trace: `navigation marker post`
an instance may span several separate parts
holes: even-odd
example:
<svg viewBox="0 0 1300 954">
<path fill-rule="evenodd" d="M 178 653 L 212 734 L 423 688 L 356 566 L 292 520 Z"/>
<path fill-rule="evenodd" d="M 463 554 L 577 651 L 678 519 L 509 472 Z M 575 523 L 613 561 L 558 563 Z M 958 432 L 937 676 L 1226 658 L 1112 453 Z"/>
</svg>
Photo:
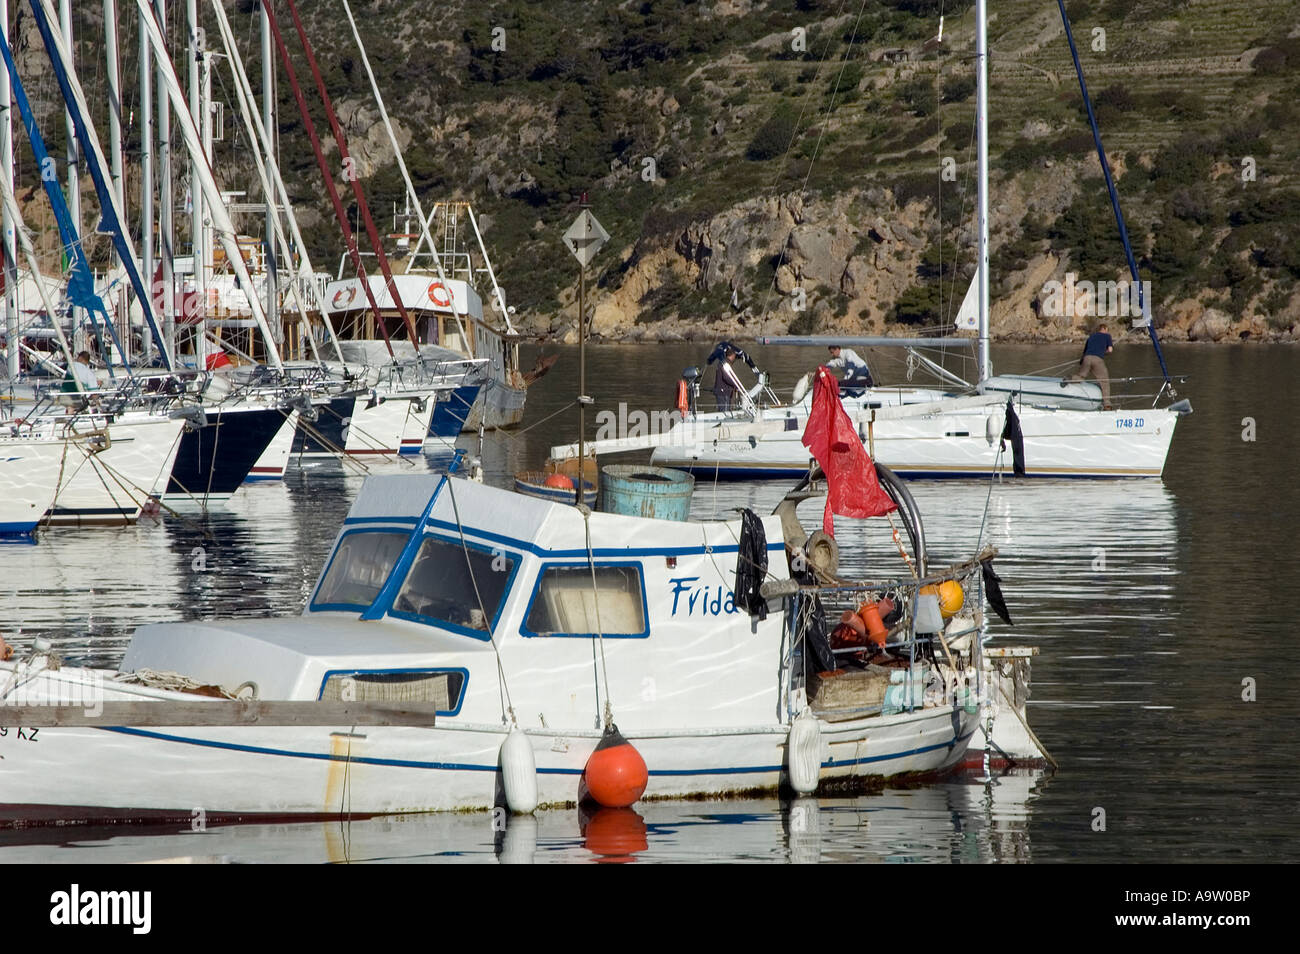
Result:
<svg viewBox="0 0 1300 954">
<path fill-rule="evenodd" d="M 585 307 L 585 275 L 586 267 L 610 237 L 588 209 L 587 192 L 581 195 L 580 205 L 581 212 L 563 236 L 564 243 L 580 264 L 578 311 L 580 358 L 578 455 L 576 502 L 581 505 L 583 498 L 583 475 L 585 459 L 584 439 L 585 431 L 585 407 L 595 402 L 586 394 L 585 379 L 585 344 L 587 333 Z"/>
</svg>

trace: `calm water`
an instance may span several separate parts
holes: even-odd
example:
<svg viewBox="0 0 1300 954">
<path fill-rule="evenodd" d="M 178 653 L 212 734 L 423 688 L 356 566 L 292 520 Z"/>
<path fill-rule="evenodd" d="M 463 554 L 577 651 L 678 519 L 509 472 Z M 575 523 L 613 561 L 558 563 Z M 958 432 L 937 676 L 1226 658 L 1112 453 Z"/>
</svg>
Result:
<svg viewBox="0 0 1300 954">
<path fill-rule="evenodd" d="M 1057 861 L 1297 860 L 1293 799 L 1300 782 L 1295 756 L 1298 705 L 1293 534 L 1300 518 L 1288 395 L 1300 356 L 1292 347 L 1169 348 L 1171 370 L 1192 376 L 1185 390 L 1196 412 L 1179 423 L 1163 482 L 914 483 L 934 560 L 967 557 L 981 537 L 1001 549 L 998 568 L 1016 626 L 997 628 L 998 636 L 1042 647 L 1034 663 L 1030 721 L 1062 767 L 1060 772 L 1017 774 L 984 784 L 973 780 L 838 799 L 653 803 L 626 814 L 587 818 L 574 811 L 549 812 L 494 833 L 489 816 L 428 816 L 336 824 L 232 827 L 196 834 L 171 830 L 0 832 L 0 861 L 58 860 L 105 861 L 196 855 L 255 861 L 599 861 L 604 860 Z M 298 613 L 361 480 L 356 468 L 330 464 L 291 472 L 284 484 L 246 488 L 209 519 L 167 518 L 128 529 L 51 531 L 35 545 L 0 546 L 5 637 L 23 649 L 35 635 L 47 635 L 70 661 L 112 666 L 138 624 L 158 620 Z M 589 347 L 588 386 L 599 407 L 668 408 L 682 367 L 702 361 L 706 346 L 681 345 Z M 482 454 L 491 483 L 543 460 L 550 445 L 573 440 L 577 349 L 560 349 L 560 364 L 531 391 L 525 430 L 488 437 Z M 738 506 L 772 507 L 787 488 L 779 483 L 697 485 L 695 516 L 725 515 Z M 1077 347 L 995 347 L 998 371 L 1036 371 L 1075 358 Z M 817 349 L 755 348 L 755 357 L 784 388 L 825 354 Z M 1155 361 L 1145 348 L 1123 347 L 1108 362 L 1112 377 L 1150 374 Z M 371 464 L 372 473 L 446 466 L 432 455 L 411 463 Z M 862 537 L 861 561 L 885 560 L 892 545 Z M 877 377 L 900 380 L 902 365 L 883 356 Z M 1246 678 L 1255 680 L 1257 702 L 1241 701 Z M 1097 807 L 1106 809 L 1106 832 L 1091 830 Z M 1256 440 L 1243 441 L 1243 418 L 1254 418 Z"/>
</svg>

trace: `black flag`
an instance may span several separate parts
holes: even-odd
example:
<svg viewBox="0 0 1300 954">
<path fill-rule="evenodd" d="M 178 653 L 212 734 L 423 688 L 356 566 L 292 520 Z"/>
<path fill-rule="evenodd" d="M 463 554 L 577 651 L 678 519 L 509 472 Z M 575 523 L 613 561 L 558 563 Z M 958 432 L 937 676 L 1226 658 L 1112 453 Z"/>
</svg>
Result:
<svg viewBox="0 0 1300 954">
<path fill-rule="evenodd" d="M 1005 423 L 1001 436 L 1001 451 L 1006 449 L 1005 441 L 1010 439 L 1012 444 L 1014 476 L 1026 477 L 1023 435 L 1018 417 L 1015 412 L 1012 399 L 1008 398 Z"/>
<path fill-rule="evenodd" d="M 1013 625 L 1005 600 L 1000 587 L 1000 578 L 993 569 L 991 559 L 981 564 L 981 570 L 986 597 L 989 604 L 999 616 L 1009 625 Z"/>
</svg>

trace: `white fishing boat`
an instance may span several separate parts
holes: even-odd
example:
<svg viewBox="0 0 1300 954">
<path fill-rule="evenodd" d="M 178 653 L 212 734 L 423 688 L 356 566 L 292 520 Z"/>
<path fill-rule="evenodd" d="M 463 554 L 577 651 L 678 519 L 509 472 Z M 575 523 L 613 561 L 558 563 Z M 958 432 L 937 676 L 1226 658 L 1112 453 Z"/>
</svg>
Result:
<svg viewBox="0 0 1300 954">
<path fill-rule="evenodd" d="M 341 261 L 337 279 L 326 286 L 325 303 L 331 321 L 338 331 L 344 353 L 351 361 L 356 347 L 374 343 L 377 332 L 369 302 L 374 300 L 380 318 L 388 328 L 393 347 L 404 354 L 412 345 L 396 338 L 401 322 L 398 300 L 412 318 L 419 337 L 419 350 L 450 351 L 465 358 L 483 361 L 486 378 L 465 420 L 464 429 L 511 427 L 521 423 L 529 380 L 518 368 L 518 345 L 502 291 L 497 284 L 472 212 L 467 203 L 436 203 L 423 236 L 436 235 L 446 240 L 444 249 L 425 248 L 421 237 L 406 260 L 404 270 L 392 274 L 397 300 L 382 275 L 367 275 L 368 295 L 360 279 L 345 274 L 346 261 Z M 483 271 L 491 278 L 494 307 L 505 318 L 489 319 L 473 278 Z M 472 224 L 477 254 L 458 237 L 457 225 Z"/>
<path fill-rule="evenodd" d="M 59 703 L 82 706 L 86 717 L 75 728 L 63 717 L 39 730 L 39 746 L 0 736 L 0 821 L 183 816 L 200 805 L 207 816 L 373 814 L 575 803 L 591 758 L 614 719 L 645 762 L 645 797 L 709 795 L 786 786 L 805 793 L 854 778 L 939 775 L 960 765 L 981 720 L 983 601 L 991 550 L 941 572 L 928 571 L 921 520 L 903 483 L 879 466 L 880 480 L 906 530 L 913 552 L 898 551 L 912 572 L 874 581 L 839 579 L 833 537 L 803 531 L 795 511 L 800 502 L 819 496 L 817 483 L 803 482 L 770 516 L 701 523 L 601 513 L 488 487 L 452 474 L 369 477 L 348 515 L 301 617 L 156 624 L 138 628 L 118 671 L 57 666 L 41 653 L 0 666 L 0 718 L 13 723 Z M 338 724 L 225 725 L 207 720 L 168 722 L 171 706 L 199 701 L 205 713 L 222 707 L 202 692 L 286 702 L 357 701 L 388 705 L 422 703 L 437 710 L 434 724 Z M 130 703 L 137 724 L 110 724 L 120 703 Z M 825 614 L 849 607 L 828 639 Z M 852 607 L 862 600 L 863 626 Z"/>
</svg>

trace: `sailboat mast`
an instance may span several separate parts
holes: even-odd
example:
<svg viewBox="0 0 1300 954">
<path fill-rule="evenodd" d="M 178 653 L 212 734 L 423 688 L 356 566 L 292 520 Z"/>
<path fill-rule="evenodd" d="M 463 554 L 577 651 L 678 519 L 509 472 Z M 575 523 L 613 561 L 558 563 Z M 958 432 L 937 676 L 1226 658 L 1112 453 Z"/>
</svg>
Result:
<svg viewBox="0 0 1300 954">
<path fill-rule="evenodd" d="M 120 63 L 117 31 L 118 27 L 116 0 L 103 0 L 107 91 L 108 99 L 110 185 L 125 216 L 127 210 L 123 164 L 121 118 L 122 102 L 120 79 Z M 127 328 L 122 340 L 129 353 L 122 356 L 124 363 L 130 364 L 133 347 L 127 316 L 124 308 L 118 307 L 123 301 L 122 292 L 115 291 L 111 300 L 105 303 L 114 314 L 116 321 Z"/>
<path fill-rule="evenodd" d="M 191 267 L 196 315 L 185 317 L 195 321 L 195 358 L 201 368 L 206 364 L 207 251 L 208 245 L 204 220 L 204 198 L 202 190 L 197 186 L 199 176 L 195 161 L 191 158 L 189 168 Z M 202 103 L 199 73 L 199 58 L 204 55 L 200 41 L 197 0 L 187 0 L 188 49 L 187 76 L 190 115 L 196 124 L 202 124 Z"/>
<path fill-rule="evenodd" d="M 180 131 L 190 156 L 195 157 L 215 232 L 220 240 L 227 259 L 234 271 L 236 280 L 242 288 L 253 289 L 253 283 L 238 245 L 234 226 L 224 205 L 214 176 L 206 160 L 198 161 L 204 155 L 199 133 L 188 110 L 188 106 L 167 56 L 166 43 L 159 24 L 146 19 L 143 25 L 160 64 L 165 64 L 168 69 L 159 73 L 166 93 L 176 105 Z M 254 320 L 263 336 L 271 364 L 279 371 L 283 370 L 283 365 L 258 297 L 250 294 L 248 299 Z M 135 0 L 143 13 L 147 8 L 148 0 Z"/>
<path fill-rule="evenodd" d="M 271 35 L 264 4 L 260 17 L 260 28 L 262 67 L 262 123 L 272 150 L 275 143 L 275 74 Z M 275 237 L 278 223 L 274 195 L 268 192 L 266 196 L 265 221 L 265 243 L 266 251 L 265 274 L 267 306 L 268 313 L 278 313 L 279 292 L 278 285 L 278 260 Z"/>
<path fill-rule="evenodd" d="M 977 380 L 981 383 L 991 377 L 989 326 L 989 250 L 988 189 L 988 54 L 987 44 L 986 0 L 976 0 L 976 44 L 975 57 L 977 100 L 976 106 L 977 114 L 978 243 L 977 248 L 978 314 Z"/>
<path fill-rule="evenodd" d="M 70 110 L 65 111 L 67 181 L 67 200 L 74 229 L 80 236 L 82 228 L 81 201 L 79 185 L 79 151 L 73 119 Z M 75 61 L 75 47 L 73 39 L 71 0 L 61 0 L 59 13 L 60 29 L 71 58 Z M 71 308 L 74 330 L 78 325 L 77 308 Z"/>
<path fill-rule="evenodd" d="M 6 203 L 0 223 L 0 241 L 3 247 L 4 321 L 6 336 L 6 369 L 11 382 L 20 372 L 20 340 L 17 297 L 18 271 L 16 261 L 16 224 Z M 14 164 L 11 113 L 11 91 L 8 73 L 0 70 L 0 175 L 5 186 L 12 190 Z M 9 0 L 0 0 L 0 31 L 6 44 L 9 38 Z M 39 284 L 42 279 L 38 272 L 31 277 Z"/>
<path fill-rule="evenodd" d="M 252 87 L 226 15 L 220 0 L 211 1 L 225 53 L 230 62 L 241 115 L 248 131 L 250 142 L 256 145 L 254 156 L 260 174 L 265 173 L 264 190 L 283 208 L 293 245 L 292 249 L 281 228 L 278 215 L 272 219 L 286 266 L 293 269 L 288 286 L 303 315 L 305 331 L 314 354 L 320 360 L 305 312 L 304 296 L 307 289 L 312 289 L 315 304 L 340 364 L 347 366 L 331 321 L 324 304 L 310 279 L 314 269 L 278 167 L 273 130 L 269 132 L 254 120 Z"/>
<path fill-rule="evenodd" d="M 152 83 L 152 56 L 145 29 L 144 11 L 138 14 L 139 36 L 140 131 L 141 167 L 141 269 L 152 294 L 152 284 L 155 266 L 153 224 L 154 207 L 153 202 L 154 179 L 152 157 L 154 130 Z M 148 359 L 151 349 L 151 330 L 147 319 L 142 326 L 142 357 Z M 153 299 L 138 302 L 146 319 L 153 306 Z"/>
<path fill-rule="evenodd" d="M 159 247 L 162 269 L 162 292 L 163 332 L 169 354 L 176 355 L 174 292 L 174 216 L 170 104 L 167 96 L 159 95 L 157 103 L 157 147 L 159 190 Z M 165 37 L 167 30 L 167 0 L 154 0 L 157 22 Z M 160 92 L 165 86 L 165 72 L 169 67 L 161 55 L 155 58 L 157 82 Z"/>
</svg>

